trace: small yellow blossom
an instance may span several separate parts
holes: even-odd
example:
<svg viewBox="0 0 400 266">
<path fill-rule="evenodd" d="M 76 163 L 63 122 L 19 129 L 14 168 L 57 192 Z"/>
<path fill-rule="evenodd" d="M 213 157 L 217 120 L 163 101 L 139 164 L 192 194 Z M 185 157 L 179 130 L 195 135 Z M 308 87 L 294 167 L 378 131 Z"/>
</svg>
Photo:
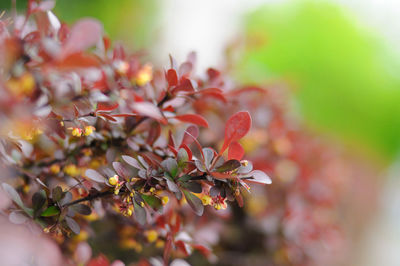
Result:
<svg viewBox="0 0 400 266">
<path fill-rule="evenodd" d="M 76 128 L 71 128 L 72 130 L 71 135 L 75 137 L 81 137 L 83 132 L 82 133 L 82 129 L 75 127 Z"/>
<path fill-rule="evenodd" d="M 147 241 L 151 243 L 155 242 L 158 238 L 158 234 L 157 231 L 153 230 L 148 230 L 150 231 L 146 231 L 145 234 L 147 238 Z"/>
<path fill-rule="evenodd" d="M 211 205 L 212 201 L 212 198 L 211 197 L 207 195 L 203 195 L 201 198 L 202 202 L 202 204 L 206 206 L 207 205 Z"/>
<path fill-rule="evenodd" d="M 30 96 L 33 92 L 35 88 L 35 81 L 34 77 L 31 73 L 27 72 L 28 73 L 24 73 L 21 77 L 17 78 L 11 78 L 6 84 L 7 87 L 9 91 L 15 95 L 25 95 Z"/>
<path fill-rule="evenodd" d="M 169 201 L 169 197 L 167 196 L 163 196 L 161 199 L 162 205 L 166 205 Z"/>
<path fill-rule="evenodd" d="M 153 187 L 151 187 L 149 191 L 152 193 L 154 193 L 155 192 L 155 188 Z"/>
<path fill-rule="evenodd" d="M 142 86 L 146 84 L 150 81 L 152 80 L 153 76 L 152 66 L 148 64 L 147 64 L 143 66 L 136 75 L 135 79 L 133 80 L 135 81 L 137 85 Z"/>
<path fill-rule="evenodd" d="M 128 249 L 132 249 L 136 251 L 138 253 L 140 253 L 143 249 L 142 245 L 134 240 L 135 239 L 128 238 L 130 239 L 126 239 L 122 240 L 121 244 L 122 248 Z"/>
<path fill-rule="evenodd" d="M 81 230 L 79 234 L 74 236 L 73 239 L 74 240 L 78 242 L 86 241 L 89 237 L 89 235 L 87 231 L 83 230 Z"/>
<path fill-rule="evenodd" d="M 159 239 L 158 239 L 155 244 L 156 248 L 159 248 L 160 249 L 164 247 L 165 243 L 163 240 Z"/>
<path fill-rule="evenodd" d="M 50 172 L 54 174 L 58 174 L 60 171 L 60 166 L 57 164 L 53 164 L 50 168 Z"/>
<path fill-rule="evenodd" d="M 84 135 L 87 136 L 91 135 L 93 132 L 94 130 L 95 132 L 95 127 L 91 126 L 86 126 L 84 129 Z"/>
<path fill-rule="evenodd" d="M 65 166 L 63 170 L 64 172 L 65 173 L 70 176 L 74 177 L 78 175 L 79 175 L 79 170 L 74 164 L 70 164 L 66 166 Z"/>
</svg>

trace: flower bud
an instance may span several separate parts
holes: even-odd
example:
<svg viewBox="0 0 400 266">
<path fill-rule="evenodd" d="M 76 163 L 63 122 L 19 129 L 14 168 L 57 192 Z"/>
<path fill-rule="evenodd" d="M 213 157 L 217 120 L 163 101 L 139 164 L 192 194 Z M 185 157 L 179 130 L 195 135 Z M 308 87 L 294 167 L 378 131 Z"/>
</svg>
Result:
<svg viewBox="0 0 400 266">
<path fill-rule="evenodd" d="M 119 177 L 117 176 L 119 175 L 115 175 L 113 176 L 108 179 L 109 184 L 113 186 L 116 186 L 118 182 Z"/>
</svg>

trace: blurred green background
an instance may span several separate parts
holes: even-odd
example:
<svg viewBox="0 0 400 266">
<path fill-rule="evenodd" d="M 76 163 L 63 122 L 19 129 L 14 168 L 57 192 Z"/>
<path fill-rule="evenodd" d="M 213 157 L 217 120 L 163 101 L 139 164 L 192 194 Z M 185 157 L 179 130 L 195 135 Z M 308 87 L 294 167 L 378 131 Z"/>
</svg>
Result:
<svg viewBox="0 0 400 266">
<path fill-rule="evenodd" d="M 290 1 L 285 4 L 267 5 L 246 16 L 246 43 L 245 50 L 236 66 L 236 74 L 242 81 L 259 83 L 282 78 L 293 86 L 300 110 L 309 126 L 326 133 L 340 138 L 350 145 L 387 159 L 392 159 L 399 152 L 400 138 L 400 72 L 399 57 L 387 47 L 381 38 L 360 24 L 353 15 L 339 5 L 323 1 L 305 0 L 307 1 Z"/>
</svg>

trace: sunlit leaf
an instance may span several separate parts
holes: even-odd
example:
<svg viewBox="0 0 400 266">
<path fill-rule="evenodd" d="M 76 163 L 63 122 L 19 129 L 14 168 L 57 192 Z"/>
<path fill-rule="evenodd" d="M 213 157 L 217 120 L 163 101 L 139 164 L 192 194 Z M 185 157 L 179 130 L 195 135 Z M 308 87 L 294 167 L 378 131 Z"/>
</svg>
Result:
<svg viewBox="0 0 400 266">
<path fill-rule="evenodd" d="M 59 208 L 55 206 L 51 206 L 49 207 L 40 214 L 41 216 L 45 217 L 49 217 L 54 216 L 59 214 L 60 212 Z"/>
</svg>

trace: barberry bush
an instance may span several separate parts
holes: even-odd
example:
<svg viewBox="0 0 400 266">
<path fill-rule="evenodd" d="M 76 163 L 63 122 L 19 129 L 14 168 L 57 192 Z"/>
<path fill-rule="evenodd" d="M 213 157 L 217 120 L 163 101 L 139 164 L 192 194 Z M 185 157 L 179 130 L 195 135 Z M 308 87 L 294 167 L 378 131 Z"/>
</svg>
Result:
<svg viewBox="0 0 400 266">
<path fill-rule="evenodd" d="M 122 45 L 113 43 L 104 33 L 100 22 L 89 18 L 80 20 L 71 27 L 60 22 L 51 11 L 55 2 L 31 0 L 24 15 L 4 14 L 0 22 L 0 110 L 0 153 L 1 169 L 8 175 L 3 176 L 2 189 L 13 202 L 4 211 L 11 222 L 41 229 L 58 243 L 64 255 L 65 263 L 74 264 L 107 265 L 109 260 L 119 259 L 119 252 L 91 259 L 87 252 L 83 255 L 81 242 L 89 241 L 100 253 L 107 253 L 95 240 L 98 235 L 109 234 L 110 244 L 114 241 L 124 250 L 136 251 L 124 257 L 126 261 L 162 261 L 165 265 L 175 258 L 184 258 L 196 250 L 210 260 L 214 259 L 210 248 L 190 237 L 198 224 L 204 225 L 213 219 L 215 211 L 227 209 L 229 203 L 243 207 L 243 196 L 250 191 L 249 183 L 270 184 L 272 180 L 262 171 L 254 169 L 251 161 L 244 160 L 245 150 L 239 142 L 251 129 L 252 120 L 249 112 L 237 106 L 227 117 L 218 115 L 222 107 L 232 106 L 237 95 L 234 91 L 235 87 L 224 78 L 219 71 L 210 68 L 202 77 L 194 74 L 196 55 L 192 52 L 181 65 L 170 56 L 170 66 L 165 69 L 155 69 L 138 54 L 129 54 Z"/>
</svg>

